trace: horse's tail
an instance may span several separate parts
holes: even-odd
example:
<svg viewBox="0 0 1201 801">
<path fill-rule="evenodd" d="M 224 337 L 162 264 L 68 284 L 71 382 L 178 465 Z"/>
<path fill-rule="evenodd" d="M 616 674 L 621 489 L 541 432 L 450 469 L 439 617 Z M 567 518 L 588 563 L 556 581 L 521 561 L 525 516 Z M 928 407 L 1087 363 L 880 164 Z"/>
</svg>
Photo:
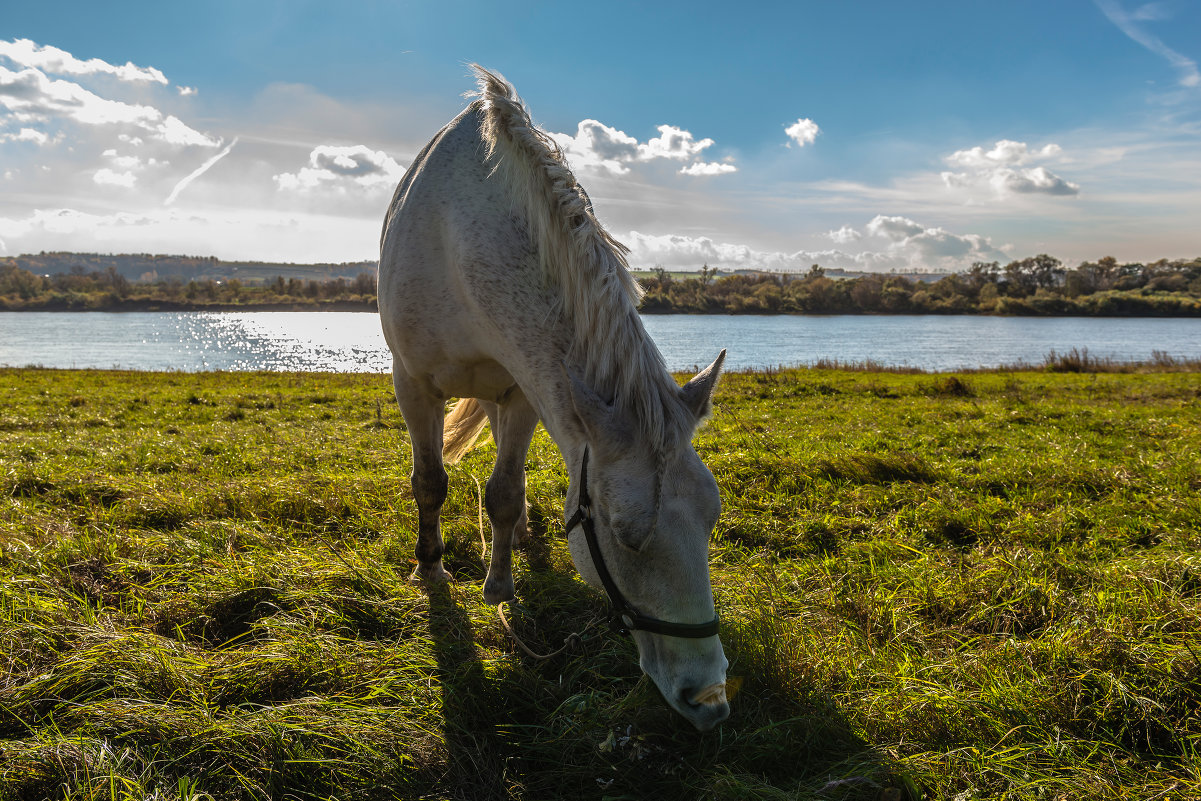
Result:
<svg viewBox="0 0 1201 801">
<path fill-rule="evenodd" d="M 443 459 L 445 463 L 452 464 L 457 462 L 473 448 L 480 433 L 488 421 L 487 414 L 479 401 L 473 398 L 462 398 L 455 405 L 444 421 Z"/>
</svg>

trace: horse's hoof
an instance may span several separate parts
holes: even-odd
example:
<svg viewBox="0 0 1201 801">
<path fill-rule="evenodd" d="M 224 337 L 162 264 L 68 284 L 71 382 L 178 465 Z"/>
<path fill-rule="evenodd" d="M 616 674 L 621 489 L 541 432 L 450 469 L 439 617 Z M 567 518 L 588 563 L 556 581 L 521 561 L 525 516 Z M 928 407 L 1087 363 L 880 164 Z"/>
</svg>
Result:
<svg viewBox="0 0 1201 801">
<path fill-rule="evenodd" d="M 504 579 L 498 579 L 488 578 L 485 583 L 483 590 L 483 596 L 486 602 L 493 606 L 515 598 L 515 587 L 512 575 Z"/>
<path fill-rule="evenodd" d="M 429 584 L 436 584 L 445 583 L 453 581 L 453 576 L 439 562 L 432 565 L 427 565 L 419 564 L 417 568 L 410 574 L 409 580 L 414 583 Z"/>
</svg>

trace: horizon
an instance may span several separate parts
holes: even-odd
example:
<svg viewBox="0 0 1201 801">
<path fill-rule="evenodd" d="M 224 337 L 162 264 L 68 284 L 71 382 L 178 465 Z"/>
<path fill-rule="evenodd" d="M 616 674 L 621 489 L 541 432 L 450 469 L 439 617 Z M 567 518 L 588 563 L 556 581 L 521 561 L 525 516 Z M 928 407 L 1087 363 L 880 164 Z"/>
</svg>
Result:
<svg viewBox="0 0 1201 801">
<path fill-rule="evenodd" d="M 473 0 L 453 7 L 399 9 L 361 1 L 333 9 L 288 3 L 242 5 L 222 0 L 199 10 L 139 2 L 103 9 L 80 3 L 13 8 L 0 25 L 0 257 L 50 252 L 209 254 L 222 260 L 306 264 L 374 261 L 384 212 L 399 177 L 426 141 L 464 107 L 471 61 L 496 69 L 514 83 L 539 123 L 559 144 L 605 226 L 630 248 L 633 269 L 805 272 L 811 264 L 852 272 L 958 272 L 978 261 L 1006 263 L 1046 252 L 1068 265 L 1110 256 L 1127 263 L 1196 258 L 1201 252 L 1201 77 L 1197 65 L 1201 4 L 1104 0 L 1046 7 L 1024 0 L 996 10 L 921 2 L 903 8 L 877 1 L 851 9 L 812 3 L 766 5 L 732 21 L 726 7 L 707 3 L 687 10 L 620 3 L 598 13 L 537 3 L 503 9 Z"/>
<path fill-rule="evenodd" d="M 377 263 L 378 259 L 366 259 L 342 261 L 295 262 L 232 258 L 224 259 L 211 255 L 172 253 L 124 252 L 42 251 L 35 253 L 0 255 L 0 259 L 33 260 L 50 256 L 78 256 L 82 258 L 114 259 L 144 257 L 167 260 L 173 259 L 206 261 L 213 260 L 220 264 L 237 265 L 259 264 L 270 267 L 300 268 L 311 267 L 342 267 Z M 815 266 L 827 273 L 854 276 L 881 275 L 902 277 L 913 276 L 950 276 L 970 270 L 975 265 L 967 265 L 957 269 L 934 269 L 918 266 L 906 269 L 892 268 L 886 271 L 859 270 L 827 266 L 814 263 L 803 269 L 775 269 L 751 267 L 711 267 L 714 275 L 732 275 L 742 273 L 789 276 L 806 274 Z M 655 274 L 660 268 L 672 275 L 686 275 L 698 272 L 710 265 L 704 263 L 694 266 L 682 265 L 672 269 L 657 265 L 628 268 L 632 274 Z M 1124 265 L 1152 266 L 1157 264 L 1179 262 L 1187 263 L 1201 261 L 1201 256 L 1181 259 L 1149 259 L 1118 263 Z M 1110 257 L 1106 256 L 1082 261 L 1075 265 L 1056 259 L 1065 269 L 1074 270 Z M 1002 268 L 1008 263 L 1022 261 L 1015 259 L 1008 262 L 996 262 Z"/>
</svg>

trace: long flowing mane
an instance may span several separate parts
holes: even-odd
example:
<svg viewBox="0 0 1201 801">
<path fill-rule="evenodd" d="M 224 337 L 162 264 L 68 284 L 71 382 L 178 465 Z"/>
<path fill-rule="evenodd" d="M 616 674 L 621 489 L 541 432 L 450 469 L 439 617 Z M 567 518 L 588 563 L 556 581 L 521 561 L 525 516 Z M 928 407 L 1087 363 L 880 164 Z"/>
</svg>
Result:
<svg viewBox="0 0 1201 801">
<path fill-rule="evenodd" d="M 661 447 L 682 434 L 686 438 L 695 422 L 678 397 L 678 387 L 636 312 L 642 291 L 630 273 L 626 259 L 627 248 L 611 236 L 595 216 L 589 198 L 571 171 L 559 146 L 535 124 L 513 86 L 498 74 L 472 64 L 480 86 L 472 106 L 482 114 L 482 133 L 494 173 L 513 193 L 517 207 L 524 210 L 531 237 L 537 248 L 545 280 L 559 289 L 560 312 L 572 324 L 574 336 L 570 353 L 586 365 L 586 378 L 595 390 L 637 418 L 652 447 Z"/>
</svg>

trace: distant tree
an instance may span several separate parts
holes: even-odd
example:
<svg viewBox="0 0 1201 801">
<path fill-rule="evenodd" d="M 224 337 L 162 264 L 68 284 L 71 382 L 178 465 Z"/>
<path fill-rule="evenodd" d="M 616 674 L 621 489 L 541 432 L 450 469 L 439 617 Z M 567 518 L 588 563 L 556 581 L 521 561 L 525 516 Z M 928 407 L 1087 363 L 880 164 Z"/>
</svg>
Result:
<svg viewBox="0 0 1201 801">
<path fill-rule="evenodd" d="M 982 262 L 978 261 L 973 263 L 964 276 L 966 283 L 977 294 L 985 285 L 997 283 L 1000 272 L 999 262 Z"/>
<path fill-rule="evenodd" d="M 44 282 L 42 278 L 27 270 L 21 269 L 11 262 L 0 264 L 0 295 L 14 294 L 24 300 L 34 297 L 43 290 Z"/>
<path fill-rule="evenodd" d="M 863 276 L 853 281 L 849 293 L 851 299 L 859 310 L 868 311 L 877 311 L 881 308 L 882 302 L 881 296 L 884 286 L 884 279 L 882 275 L 873 274 Z"/>
<path fill-rule="evenodd" d="M 1140 263 L 1127 263 L 1118 266 L 1113 287 L 1120 290 L 1128 290 L 1140 288 L 1145 285 L 1149 277 L 1145 266 Z"/>
<path fill-rule="evenodd" d="M 1041 254 L 1025 261 L 1031 262 L 1030 270 L 1036 287 L 1049 289 L 1062 286 L 1066 271 L 1059 259 L 1045 254 Z"/>
<path fill-rule="evenodd" d="M 377 291 L 376 280 L 376 274 L 363 272 L 356 276 L 354 284 L 354 293 L 361 295 L 375 295 Z"/>
</svg>

